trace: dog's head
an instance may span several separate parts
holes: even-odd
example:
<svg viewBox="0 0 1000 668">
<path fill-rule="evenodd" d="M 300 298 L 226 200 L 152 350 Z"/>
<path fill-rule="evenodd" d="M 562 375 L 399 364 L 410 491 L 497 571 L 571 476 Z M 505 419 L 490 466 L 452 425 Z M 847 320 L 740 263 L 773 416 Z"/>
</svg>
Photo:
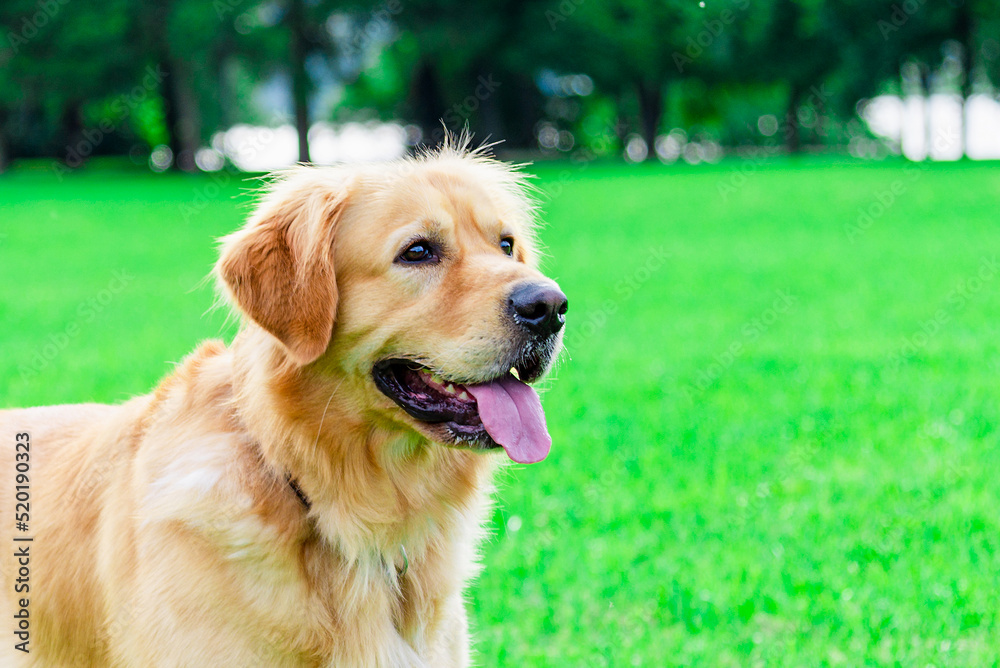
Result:
<svg viewBox="0 0 1000 668">
<path fill-rule="evenodd" d="M 567 300 L 556 284 L 538 272 L 532 203 L 526 194 L 523 176 L 505 164 L 454 148 L 419 159 L 353 168 L 298 168 L 276 181 L 245 228 L 227 238 L 216 270 L 231 300 L 254 323 L 275 339 L 290 362 L 329 377 L 355 412 L 401 429 L 412 429 L 443 445 L 481 449 L 503 447 L 515 461 L 532 462 L 545 458 L 551 443 L 538 397 L 528 384 L 546 373 L 560 347 Z"/>
</svg>

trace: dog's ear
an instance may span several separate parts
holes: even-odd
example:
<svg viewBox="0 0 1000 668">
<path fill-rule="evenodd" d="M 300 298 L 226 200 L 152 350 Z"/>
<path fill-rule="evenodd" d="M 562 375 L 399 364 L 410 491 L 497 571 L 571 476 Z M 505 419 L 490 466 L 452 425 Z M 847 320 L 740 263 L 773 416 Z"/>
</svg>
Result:
<svg viewBox="0 0 1000 668">
<path fill-rule="evenodd" d="M 248 317 L 279 340 L 292 360 L 301 365 L 313 362 L 325 352 L 331 337 L 337 305 L 337 289 L 334 271 L 332 247 L 334 228 L 346 205 L 348 189 L 344 179 L 335 177 L 330 171 L 314 168 L 298 168 L 278 182 L 264 198 L 246 226 L 223 240 L 222 252 L 215 271 L 229 297 Z"/>
</svg>

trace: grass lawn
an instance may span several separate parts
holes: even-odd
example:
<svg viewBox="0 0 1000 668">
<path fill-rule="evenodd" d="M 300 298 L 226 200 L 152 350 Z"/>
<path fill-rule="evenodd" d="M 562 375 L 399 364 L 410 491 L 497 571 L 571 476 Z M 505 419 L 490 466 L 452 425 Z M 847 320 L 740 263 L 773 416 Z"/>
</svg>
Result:
<svg viewBox="0 0 1000 668">
<path fill-rule="evenodd" d="M 820 666 L 825 665 L 988 666 L 1000 658 L 1000 264 L 1000 168 L 994 165 L 735 161 L 699 168 L 550 165 L 535 168 L 546 193 L 546 268 L 570 297 L 568 353 L 544 397 L 555 447 L 544 464 L 514 469 L 502 481 L 492 540 L 484 549 L 485 574 L 469 594 L 482 666 Z M 41 166 L 26 166 L 0 180 L 0 406 L 87 401 L 116 402 L 147 390 L 202 338 L 232 335 L 222 312 L 207 312 L 214 294 L 203 280 L 214 258 L 214 239 L 239 225 L 247 207 L 237 178 L 145 174 L 111 166 L 58 180 Z"/>
</svg>

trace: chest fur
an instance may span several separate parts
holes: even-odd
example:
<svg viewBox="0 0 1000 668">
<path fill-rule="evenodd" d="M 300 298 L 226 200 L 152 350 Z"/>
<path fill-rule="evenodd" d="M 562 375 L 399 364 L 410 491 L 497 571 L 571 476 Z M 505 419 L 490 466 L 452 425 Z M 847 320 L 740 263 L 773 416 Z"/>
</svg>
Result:
<svg viewBox="0 0 1000 668">
<path fill-rule="evenodd" d="M 252 629 L 259 653 L 302 657 L 303 665 L 313 665 L 309 657 L 348 661 L 351 654 L 363 655 L 368 645 L 422 657 L 433 656 L 450 626 L 465 625 L 460 593 L 476 568 L 474 537 L 445 529 L 432 530 L 393 550 L 365 550 L 353 558 L 344 557 L 345 551 L 321 536 L 296 500 L 283 509 L 272 507 L 270 513 L 259 513 L 260 505 L 247 498 L 232 496 L 209 503 L 188 488 L 189 503 L 144 513 L 154 519 L 144 532 L 149 545 L 172 539 L 201 543 L 201 549 L 183 551 L 192 561 L 183 567 L 175 563 L 171 568 L 210 575 L 202 582 L 215 591 L 200 590 L 206 609 L 200 614 L 206 621 Z M 175 488 L 173 496 L 162 492 L 156 497 L 177 502 L 185 495 Z M 187 529 L 177 534 L 178 521 Z"/>
</svg>

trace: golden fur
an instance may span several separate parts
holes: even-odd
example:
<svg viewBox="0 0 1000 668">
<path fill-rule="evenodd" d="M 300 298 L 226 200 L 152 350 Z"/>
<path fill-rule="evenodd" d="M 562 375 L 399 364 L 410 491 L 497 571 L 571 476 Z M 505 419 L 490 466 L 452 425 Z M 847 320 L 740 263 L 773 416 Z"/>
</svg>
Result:
<svg viewBox="0 0 1000 668">
<path fill-rule="evenodd" d="M 31 653 L 14 652 L 9 632 L 0 646 L 0 666 L 239 667 L 466 666 L 470 657 L 462 588 L 477 571 L 476 552 L 497 457 L 434 443 L 435 433 L 411 419 L 371 383 L 371 364 L 391 354 L 420 360 L 457 378 L 479 378 L 501 371 L 508 346 L 500 306 L 514 281 L 545 280 L 536 269 L 532 208 L 519 173 L 479 154 L 453 147 L 409 161 L 349 168 L 297 168 L 275 180 L 245 228 L 224 239 L 216 275 L 245 322 L 231 346 L 214 341 L 204 343 L 151 393 L 118 406 L 76 405 L 0 411 L 0 473 L 13 477 L 15 433 L 28 432 L 31 440 Z M 427 234 L 443 238 L 450 250 L 448 262 L 430 271 L 413 271 L 392 262 L 408 237 Z M 0 614 L 11 626 L 15 566 L 9 542 L 0 553 Z M 496 248 L 502 233 L 517 239 L 513 261 Z M 0 496 L 6 522 L 14 506 L 11 487 L 5 479 Z M 292 475 L 313 504 L 308 512 L 285 480 Z M 401 577 L 404 547 L 410 567 Z"/>
</svg>

